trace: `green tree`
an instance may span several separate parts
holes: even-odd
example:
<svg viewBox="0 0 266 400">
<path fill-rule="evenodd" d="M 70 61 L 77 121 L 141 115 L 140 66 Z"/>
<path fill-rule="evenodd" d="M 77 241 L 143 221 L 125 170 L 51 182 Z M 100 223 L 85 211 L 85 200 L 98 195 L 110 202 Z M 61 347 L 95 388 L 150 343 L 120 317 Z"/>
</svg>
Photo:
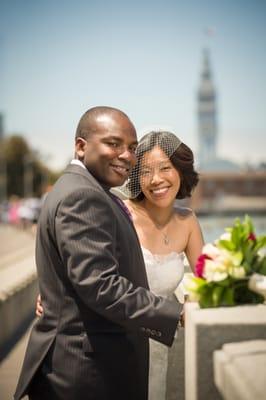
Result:
<svg viewBox="0 0 266 400">
<path fill-rule="evenodd" d="M 1 147 L 1 159 L 2 165 L 5 164 L 6 178 L 6 191 L 8 197 L 13 194 L 22 197 L 35 195 L 36 196 L 40 196 L 48 184 L 53 184 L 54 182 L 60 174 L 51 170 L 41 161 L 39 153 L 31 149 L 25 138 L 19 135 L 12 135 L 2 140 L 0 145 Z"/>
</svg>

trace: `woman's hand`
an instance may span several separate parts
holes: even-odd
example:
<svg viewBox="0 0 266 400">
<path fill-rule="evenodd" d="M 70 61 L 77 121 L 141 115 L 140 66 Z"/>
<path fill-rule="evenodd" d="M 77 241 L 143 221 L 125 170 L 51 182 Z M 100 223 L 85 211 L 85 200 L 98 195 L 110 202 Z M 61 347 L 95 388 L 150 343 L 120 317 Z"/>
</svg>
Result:
<svg viewBox="0 0 266 400">
<path fill-rule="evenodd" d="M 36 308 L 35 312 L 37 317 L 41 317 L 42 316 L 44 311 L 43 308 L 41 301 L 41 297 L 40 294 L 38 294 L 36 304 Z"/>
<path fill-rule="evenodd" d="M 178 321 L 179 326 L 184 328 L 185 326 L 185 314 L 184 309 L 183 309 L 180 315 L 179 322 Z"/>
</svg>

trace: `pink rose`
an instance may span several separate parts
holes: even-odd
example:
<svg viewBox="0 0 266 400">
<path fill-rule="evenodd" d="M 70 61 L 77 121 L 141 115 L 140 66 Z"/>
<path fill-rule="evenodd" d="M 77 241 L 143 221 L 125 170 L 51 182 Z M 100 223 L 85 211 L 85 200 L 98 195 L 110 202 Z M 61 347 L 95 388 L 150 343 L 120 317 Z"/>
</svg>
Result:
<svg viewBox="0 0 266 400">
<path fill-rule="evenodd" d="M 201 254 L 198 258 L 195 269 L 195 275 L 198 277 L 202 278 L 203 276 L 204 268 L 205 264 L 205 260 L 210 258 L 209 256 L 205 254 Z"/>
</svg>

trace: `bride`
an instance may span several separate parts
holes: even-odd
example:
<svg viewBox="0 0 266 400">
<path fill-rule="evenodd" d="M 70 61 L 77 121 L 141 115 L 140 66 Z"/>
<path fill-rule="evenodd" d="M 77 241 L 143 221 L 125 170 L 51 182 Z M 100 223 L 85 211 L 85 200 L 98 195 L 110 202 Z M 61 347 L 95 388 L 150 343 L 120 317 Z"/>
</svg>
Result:
<svg viewBox="0 0 266 400">
<path fill-rule="evenodd" d="M 141 139 L 136 152 L 137 162 L 130 175 L 127 184 L 118 191 L 129 199 L 124 201 L 130 213 L 139 238 L 144 258 L 150 288 L 155 294 L 167 297 L 174 294 L 181 282 L 184 275 L 184 256 L 186 256 L 192 271 L 194 269 L 197 259 L 201 252 L 203 241 L 201 230 L 195 214 L 188 208 L 175 206 L 176 199 L 183 199 L 191 196 L 191 192 L 198 182 L 198 176 L 193 165 L 194 159 L 192 151 L 171 132 L 163 131 L 156 132 L 152 131 Z M 166 400 L 166 383 L 168 364 L 168 348 L 160 343 L 150 340 L 149 400 Z M 36 314 L 40 316 L 43 311 L 39 296 L 37 302 Z"/>
<path fill-rule="evenodd" d="M 129 180 L 124 191 L 129 198 L 125 202 L 131 214 L 141 245 L 145 262 L 150 290 L 160 296 L 170 296 L 175 292 L 184 275 L 184 255 L 186 256 L 190 266 L 193 271 L 203 245 L 202 233 L 196 215 L 188 208 L 174 206 L 177 199 L 182 199 L 191 196 L 191 192 L 198 182 L 198 175 L 195 171 L 193 165 L 194 158 L 192 151 L 171 132 L 161 131 L 157 132 L 151 132 L 142 138 L 137 149 L 137 163 L 130 175 Z M 149 400 L 166 400 L 166 382 L 168 362 L 168 348 L 160 343 L 150 340 Z"/>
</svg>

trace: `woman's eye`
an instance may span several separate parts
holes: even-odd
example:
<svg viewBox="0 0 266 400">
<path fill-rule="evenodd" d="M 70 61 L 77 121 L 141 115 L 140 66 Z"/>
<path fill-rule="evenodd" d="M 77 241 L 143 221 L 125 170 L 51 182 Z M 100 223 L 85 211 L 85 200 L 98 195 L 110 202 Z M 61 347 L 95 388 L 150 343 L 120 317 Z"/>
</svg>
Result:
<svg viewBox="0 0 266 400">
<path fill-rule="evenodd" d="M 165 166 L 161 168 L 162 171 L 166 171 L 171 169 L 171 167 L 169 166 Z"/>
<path fill-rule="evenodd" d="M 141 175 L 146 175 L 150 174 L 150 170 L 142 170 L 141 173 Z"/>
</svg>

